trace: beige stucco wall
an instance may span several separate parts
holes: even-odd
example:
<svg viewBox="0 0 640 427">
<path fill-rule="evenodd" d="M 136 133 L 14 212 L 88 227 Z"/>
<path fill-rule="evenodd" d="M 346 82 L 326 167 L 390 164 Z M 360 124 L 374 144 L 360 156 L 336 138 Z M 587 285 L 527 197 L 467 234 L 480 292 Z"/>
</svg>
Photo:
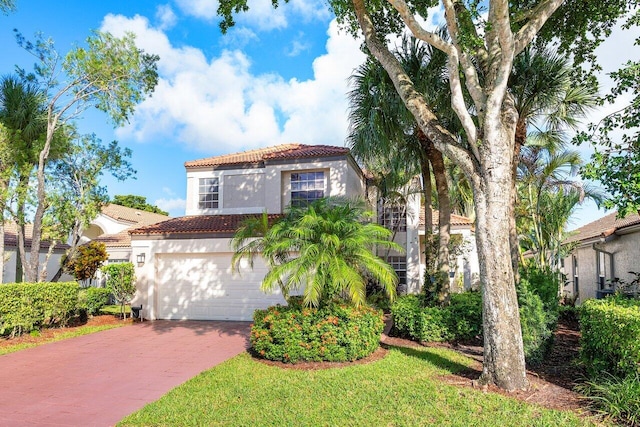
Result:
<svg viewBox="0 0 640 427">
<path fill-rule="evenodd" d="M 282 213 L 283 209 L 290 204 L 290 177 L 292 172 L 311 171 L 325 171 L 325 196 L 334 196 L 359 197 L 364 196 L 364 182 L 358 170 L 351 162 L 344 158 L 335 160 L 301 161 L 279 164 L 268 164 L 263 168 L 219 170 L 191 170 L 187 172 L 187 182 L 186 215 L 260 213 L 266 210 L 269 213 Z M 198 188 L 199 178 L 218 177 L 220 185 L 219 190 L 221 204 L 218 209 L 198 209 Z"/>
<path fill-rule="evenodd" d="M 265 202 L 264 180 L 264 174 L 258 173 L 252 174 L 225 174 L 222 186 L 224 189 L 224 196 L 222 205 L 223 209 L 234 208 L 251 208 L 264 206 Z"/>
<path fill-rule="evenodd" d="M 613 271 L 609 271 L 609 263 L 606 264 L 606 278 L 609 279 L 617 277 L 628 282 L 635 276 L 630 275 L 628 271 L 640 271 L 640 231 L 628 234 L 610 236 L 609 241 L 602 243 L 596 243 L 596 248 L 613 254 Z M 570 283 L 564 289 L 567 294 L 573 295 L 573 277 L 572 256 L 576 256 L 578 263 L 578 302 L 582 302 L 587 299 L 596 297 L 596 292 L 598 288 L 597 255 L 592 242 L 577 246 L 569 257 L 565 258 L 564 271 Z"/>
<path fill-rule="evenodd" d="M 16 268 L 17 252 L 16 248 L 5 248 L 5 253 L 8 257 L 8 258 L 4 265 L 4 270 L 2 279 L 2 283 L 14 283 L 16 278 Z M 57 272 L 60 266 L 61 258 L 63 254 L 60 250 L 52 254 L 47 263 L 47 280 L 50 280 Z M 46 259 L 46 249 L 40 252 L 40 268 L 41 268 Z M 63 273 L 59 281 L 72 281 L 75 279 L 71 276 Z M 27 259 L 29 259 L 29 254 L 27 254 Z"/>
</svg>

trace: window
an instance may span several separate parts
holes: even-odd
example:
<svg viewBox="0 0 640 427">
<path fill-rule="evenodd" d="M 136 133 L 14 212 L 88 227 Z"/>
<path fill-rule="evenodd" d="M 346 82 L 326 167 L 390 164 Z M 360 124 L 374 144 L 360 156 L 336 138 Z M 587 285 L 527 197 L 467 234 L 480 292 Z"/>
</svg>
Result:
<svg viewBox="0 0 640 427">
<path fill-rule="evenodd" d="M 199 209 L 217 209 L 219 205 L 219 178 L 199 178 Z"/>
<path fill-rule="evenodd" d="M 387 229 L 398 232 L 406 232 L 406 207 L 396 204 L 389 204 L 382 200 L 378 205 L 378 223 Z"/>
<path fill-rule="evenodd" d="M 300 207 L 306 206 L 310 203 L 324 197 L 325 182 L 324 171 L 314 172 L 291 173 L 291 206 Z"/>
<path fill-rule="evenodd" d="M 406 258 L 399 256 L 387 256 L 387 261 L 392 268 L 393 268 L 397 275 L 399 280 L 398 285 L 403 287 L 406 286 L 407 280 Z"/>
</svg>

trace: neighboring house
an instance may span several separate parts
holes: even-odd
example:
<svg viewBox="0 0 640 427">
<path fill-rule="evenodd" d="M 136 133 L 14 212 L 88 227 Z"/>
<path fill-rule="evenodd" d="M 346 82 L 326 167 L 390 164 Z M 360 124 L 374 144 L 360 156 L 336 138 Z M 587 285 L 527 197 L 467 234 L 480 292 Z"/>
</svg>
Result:
<svg viewBox="0 0 640 427">
<path fill-rule="evenodd" d="M 23 269 L 18 255 L 17 242 L 17 231 L 16 224 L 8 221 L 5 225 L 5 233 L 4 242 L 5 250 L 4 269 L 2 283 L 8 283 L 21 282 L 23 278 Z M 49 280 L 56 274 L 61 264 L 62 257 L 69 246 L 64 243 L 56 243 L 46 265 L 46 279 Z M 47 260 L 47 256 L 51 242 L 44 239 L 41 243 L 40 254 L 41 272 L 43 263 Z M 27 259 L 31 248 L 32 224 L 27 224 L 25 228 L 25 247 Z M 73 280 L 72 276 L 63 275 L 60 280 L 62 281 Z"/>
<path fill-rule="evenodd" d="M 571 232 L 569 237 L 563 242 L 571 248 L 570 254 L 562 260 L 562 268 L 567 280 L 564 290 L 565 294 L 578 298 L 579 303 L 590 298 L 598 298 L 612 291 L 610 284 L 612 279 L 617 278 L 628 281 L 635 277 L 628 272 L 632 271 L 636 272 L 640 271 L 640 218 L 639 214 L 633 214 L 621 219 L 616 218 L 617 213 L 614 212 Z"/>
<path fill-rule="evenodd" d="M 150 225 L 167 220 L 169 217 L 165 215 L 144 211 L 114 204 L 107 204 L 101 209 L 101 213 L 93 220 L 88 228 L 83 233 L 81 242 L 85 243 L 92 240 L 104 243 L 109 257 L 108 262 L 125 262 L 134 261 L 131 257 L 131 240 L 129 231 L 138 227 Z"/>
<path fill-rule="evenodd" d="M 129 233 L 130 229 L 167 220 L 168 216 L 139 210 L 113 204 L 108 204 L 103 207 L 100 214 L 92 221 L 90 226 L 82 233 L 81 242 L 85 243 L 91 240 L 96 240 L 105 243 L 109 257 L 109 262 L 118 262 L 131 261 L 131 241 Z M 9 283 L 22 280 L 22 267 L 17 255 L 17 236 L 15 223 L 7 222 L 5 226 L 5 252 L 4 271 L 2 282 Z M 48 261 L 46 270 L 47 274 L 46 280 L 50 280 L 57 272 L 61 264 L 61 259 L 69 247 L 67 243 L 57 243 Z M 50 241 L 42 240 L 40 254 L 40 261 L 44 264 L 50 245 Z M 25 229 L 26 239 L 26 250 L 30 252 L 32 228 L 31 224 L 27 224 Z M 73 277 L 67 274 L 63 274 L 59 281 L 73 280 Z"/>
<path fill-rule="evenodd" d="M 138 292 L 133 304 L 143 304 L 143 316 L 150 319 L 188 319 L 251 320 L 255 309 L 285 302 L 280 293 L 266 294 L 259 289 L 267 269 L 263 261 L 257 258 L 252 270 L 245 262 L 237 273 L 231 269 L 232 252 L 230 242 L 238 226 L 247 218 L 265 212 L 276 219 L 290 205 L 302 205 L 314 200 L 331 196 L 370 199 L 365 177 L 347 148 L 321 145 L 285 144 L 238 153 L 185 162 L 187 179 L 186 216 L 131 230 L 132 257 L 135 261 Z M 421 281 L 419 223 L 419 198 L 417 194 L 408 205 L 402 221 L 405 225 L 395 234 L 395 241 L 407 248 L 406 253 L 388 253 L 387 259 L 393 265 L 409 291 L 419 291 Z M 380 222 L 387 226 L 400 217 L 382 207 Z"/>
</svg>

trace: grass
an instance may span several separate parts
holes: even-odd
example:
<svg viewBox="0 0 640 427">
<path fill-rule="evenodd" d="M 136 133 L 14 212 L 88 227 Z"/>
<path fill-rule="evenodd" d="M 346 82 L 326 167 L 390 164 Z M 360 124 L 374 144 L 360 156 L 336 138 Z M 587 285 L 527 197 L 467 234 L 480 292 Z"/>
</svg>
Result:
<svg viewBox="0 0 640 427">
<path fill-rule="evenodd" d="M 248 354 L 242 354 L 196 377 L 171 391 L 160 399 L 121 421 L 120 426 L 202 426 L 341 426 L 404 426 L 427 425 L 463 426 L 576 426 L 590 425 L 589 421 L 578 417 L 575 413 L 549 410 L 496 394 L 446 385 L 438 380 L 437 376 L 462 370 L 470 364 L 470 360 L 450 350 L 430 348 L 418 349 L 392 348 L 385 358 L 371 363 L 317 371 L 288 370 L 254 361 Z"/>
<path fill-rule="evenodd" d="M 79 336 L 86 335 L 101 331 L 123 326 L 126 324 L 122 323 L 120 324 L 88 325 L 75 328 L 72 330 L 66 330 L 62 328 L 58 331 L 54 332 L 52 337 L 39 340 L 35 342 L 24 342 L 6 346 L 0 348 L 0 355 L 8 354 L 11 353 L 45 344 Z"/>
<path fill-rule="evenodd" d="M 107 305 L 103 306 L 100 310 L 100 314 L 106 314 L 119 315 L 121 312 L 121 307 L 118 303 L 118 305 Z M 125 314 L 128 315 L 132 312 L 131 311 L 130 305 L 125 305 L 124 310 Z"/>
</svg>

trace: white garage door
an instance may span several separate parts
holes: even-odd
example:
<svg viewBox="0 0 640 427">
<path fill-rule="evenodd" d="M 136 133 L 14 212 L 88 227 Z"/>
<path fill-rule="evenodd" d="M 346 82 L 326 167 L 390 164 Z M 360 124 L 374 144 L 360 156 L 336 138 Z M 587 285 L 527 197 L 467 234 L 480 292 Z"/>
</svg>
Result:
<svg viewBox="0 0 640 427">
<path fill-rule="evenodd" d="M 220 320 L 252 320 L 254 310 L 279 303 L 284 304 L 284 300 L 279 292 L 272 294 L 266 294 L 260 290 L 260 285 L 267 269 L 261 259 L 255 259 L 254 268 L 241 268 L 240 274 L 231 270 L 231 253 L 208 253 L 204 254 L 157 254 L 157 306 L 158 318 L 163 319 Z"/>
</svg>

